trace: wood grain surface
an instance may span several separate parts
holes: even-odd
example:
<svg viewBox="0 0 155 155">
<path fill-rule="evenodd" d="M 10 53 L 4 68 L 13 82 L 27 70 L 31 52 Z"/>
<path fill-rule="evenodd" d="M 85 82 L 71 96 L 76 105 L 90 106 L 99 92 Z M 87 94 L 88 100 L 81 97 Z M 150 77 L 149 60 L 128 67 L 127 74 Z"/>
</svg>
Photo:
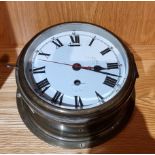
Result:
<svg viewBox="0 0 155 155">
<path fill-rule="evenodd" d="M 155 153 L 155 27 L 154 29 L 155 21 L 155 2 L 0 2 L 0 83 L 0 153 L 79 153 Z M 16 86 L 14 70 L 13 68 L 7 69 L 4 65 L 8 63 L 15 64 L 17 57 L 25 43 L 35 34 L 41 30 L 51 25 L 67 21 L 82 21 L 91 22 L 106 27 L 120 37 L 127 45 L 135 56 L 136 62 L 140 76 L 136 83 L 136 105 L 135 110 L 130 121 L 124 129 L 116 136 L 112 139 L 101 145 L 90 149 L 65 149 L 47 144 L 36 137 L 28 130 L 22 121 L 18 113 L 16 103 Z"/>
<path fill-rule="evenodd" d="M 0 47 L 9 46 L 13 47 L 16 45 L 21 46 L 27 42 L 32 36 L 41 30 L 49 26 L 59 23 L 70 21 L 81 21 L 94 23 L 103 26 L 108 29 L 115 33 L 116 35 L 121 36 L 122 39 L 130 44 L 155 44 L 155 38 L 154 40 L 155 32 L 155 27 L 154 29 L 155 21 L 155 14 L 154 16 L 155 8 L 155 2 L 98 2 L 92 1 L 90 2 L 0 2 L 0 22 L 3 24 L 0 24 Z"/>
</svg>

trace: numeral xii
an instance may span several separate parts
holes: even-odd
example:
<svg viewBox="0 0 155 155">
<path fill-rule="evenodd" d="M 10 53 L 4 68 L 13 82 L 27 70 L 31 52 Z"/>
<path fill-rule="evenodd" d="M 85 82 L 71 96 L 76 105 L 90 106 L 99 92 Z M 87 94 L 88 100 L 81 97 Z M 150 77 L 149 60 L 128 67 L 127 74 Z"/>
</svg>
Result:
<svg viewBox="0 0 155 155">
<path fill-rule="evenodd" d="M 71 42 L 69 45 L 70 46 L 80 46 L 80 39 L 79 35 L 72 35 L 70 36 Z"/>
</svg>

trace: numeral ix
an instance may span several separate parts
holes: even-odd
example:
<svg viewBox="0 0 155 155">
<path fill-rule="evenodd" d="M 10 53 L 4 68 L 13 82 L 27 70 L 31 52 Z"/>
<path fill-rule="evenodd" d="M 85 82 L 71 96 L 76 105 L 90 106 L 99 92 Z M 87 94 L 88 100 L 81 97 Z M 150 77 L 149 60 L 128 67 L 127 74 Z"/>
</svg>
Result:
<svg viewBox="0 0 155 155">
<path fill-rule="evenodd" d="M 45 73 L 45 66 L 37 68 L 36 68 L 32 70 L 34 74 L 41 73 Z"/>
</svg>

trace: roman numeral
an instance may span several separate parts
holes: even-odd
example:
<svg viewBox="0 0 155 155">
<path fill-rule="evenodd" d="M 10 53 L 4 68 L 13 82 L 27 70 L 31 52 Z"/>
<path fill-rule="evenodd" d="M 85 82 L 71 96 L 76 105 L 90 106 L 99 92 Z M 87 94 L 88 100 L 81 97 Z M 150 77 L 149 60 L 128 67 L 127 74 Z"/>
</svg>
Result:
<svg viewBox="0 0 155 155">
<path fill-rule="evenodd" d="M 39 90 L 40 89 L 42 92 L 43 94 L 50 86 L 50 84 L 47 79 L 46 77 L 45 79 L 37 83 L 36 84 Z"/>
<path fill-rule="evenodd" d="M 33 74 L 41 73 L 45 73 L 45 66 L 37 68 L 36 68 L 32 70 L 33 72 Z"/>
<path fill-rule="evenodd" d="M 70 42 L 69 46 L 80 46 L 80 39 L 79 35 L 72 35 L 71 37 L 70 35 L 71 43 Z"/>
<path fill-rule="evenodd" d="M 119 67 L 118 63 L 107 63 L 107 69 L 117 69 Z"/>
<path fill-rule="evenodd" d="M 55 39 L 57 40 L 54 40 L 51 42 L 55 44 L 57 48 L 64 46 L 63 45 L 59 39 Z"/>
<path fill-rule="evenodd" d="M 50 55 L 51 54 L 41 52 L 37 54 L 40 55 L 46 56 L 47 59 Z"/>
<path fill-rule="evenodd" d="M 105 81 L 103 83 L 108 86 L 113 87 L 116 85 L 117 81 L 117 80 L 108 76 L 105 78 Z"/>
<path fill-rule="evenodd" d="M 57 91 L 51 101 L 54 102 L 58 102 L 59 99 L 59 105 L 63 104 L 62 103 L 63 97 L 64 96 L 61 92 Z"/>
<path fill-rule="evenodd" d="M 103 56 L 104 55 L 112 50 L 110 48 L 106 48 L 106 49 L 100 52 Z"/>
<path fill-rule="evenodd" d="M 99 101 L 100 102 L 104 102 L 104 98 L 96 91 L 95 92 L 97 97 Z"/>
<path fill-rule="evenodd" d="M 93 43 L 96 37 L 96 35 L 93 39 L 92 37 L 91 43 L 90 41 L 89 45 L 90 47 Z"/>
<path fill-rule="evenodd" d="M 83 107 L 83 103 L 81 98 L 79 96 L 75 96 L 75 108 L 79 108 L 78 107 L 82 108 Z"/>
</svg>

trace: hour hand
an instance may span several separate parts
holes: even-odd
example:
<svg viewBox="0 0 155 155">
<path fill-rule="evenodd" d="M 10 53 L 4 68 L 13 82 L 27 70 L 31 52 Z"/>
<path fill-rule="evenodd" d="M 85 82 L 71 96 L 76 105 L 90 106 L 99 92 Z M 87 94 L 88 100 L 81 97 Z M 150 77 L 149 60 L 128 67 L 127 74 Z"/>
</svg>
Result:
<svg viewBox="0 0 155 155">
<path fill-rule="evenodd" d="M 95 71 L 99 71 L 108 69 L 109 68 L 105 68 L 98 65 L 94 66 L 93 69 Z"/>
<path fill-rule="evenodd" d="M 109 68 L 105 68 L 98 65 L 97 65 L 93 67 L 87 66 L 88 67 L 82 66 L 81 65 L 81 69 L 83 69 L 95 71 L 99 71 L 108 69 Z"/>
</svg>

